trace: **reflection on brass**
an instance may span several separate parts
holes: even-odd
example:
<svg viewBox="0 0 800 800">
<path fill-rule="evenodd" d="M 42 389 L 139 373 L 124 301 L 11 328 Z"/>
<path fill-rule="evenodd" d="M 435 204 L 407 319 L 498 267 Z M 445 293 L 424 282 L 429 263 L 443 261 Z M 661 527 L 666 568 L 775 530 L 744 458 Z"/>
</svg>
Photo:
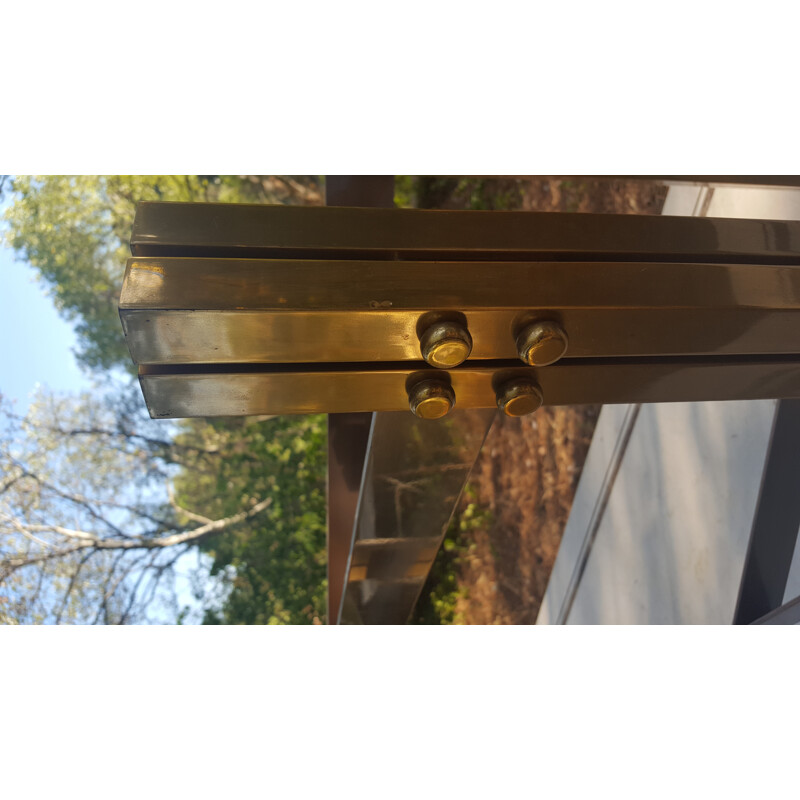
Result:
<svg viewBox="0 0 800 800">
<path fill-rule="evenodd" d="M 800 222 L 608 215 L 334 208 L 217 204 L 143 203 L 138 206 L 120 304 L 120 318 L 151 416 L 158 418 L 354 412 L 397 412 L 372 414 L 366 460 L 361 468 L 366 422 L 353 460 L 340 477 L 349 493 L 332 513 L 329 566 L 331 618 L 346 622 L 405 622 L 416 602 L 456 501 L 498 406 L 510 417 L 530 413 L 542 404 L 631 403 L 800 397 Z M 341 203 L 361 202 L 360 193 L 348 194 L 345 180 L 327 185 L 329 198 Z M 380 178 L 375 186 L 377 203 L 391 207 L 391 182 Z M 331 426 L 331 447 L 337 452 L 337 435 L 353 438 L 344 425 Z M 440 424 L 427 423 L 451 412 L 457 394 L 459 407 Z M 543 370 L 566 352 L 569 331 L 569 358 Z"/>
<path fill-rule="evenodd" d="M 496 380 L 500 374 L 500 385 L 515 377 L 527 377 L 540 385 L 546 406 L 588 403 L 682 402 L 800 397 L 800 355 L 729 358 L 707 357 L 659 359 L 567 359 L 540 371 L 523 365 L 517 360 L 477 366 L 462 366 L 447 373 L 460 408 L 496 409 Z M 416 372 L 400 364 L 343 370 L 296 366 L 234 365 L 227 369 L 220 367 L 140 366 L 139 377 L 150 414 L 154 418 L 355 412 L 362 411 L 407 411 L 410 403 L 407 382 Z"/>
<path fill-rule="evenodd" d="M 439 322 L 426 329 L 420 340 L 420 347 L 422 355 L 425 361 L 432 366 L 443 369 L 456 367 L 467 359 L 472 349 L 472 339 L 467 329 L 463 326 L 454 322 Z"/>
<path fill-rule="evenodd" d="M 420 336 L 441 318 L 419 327 L 431 307 L 451 321 L 458 312 L 468 316 L 473 345 L 469 360 L 518 359 L 513 330 L 541 319 L 556 320 L 569 334 L 569 358 L 610 356 L 791 353 L 799 351 L 797 314 L 800 304 L 800 267 L 749 264 L 597 263 L 516 263 L 303 261 L 193 258 L 131 258 L 123 285 L 119 311 L 132 358 L 139 364 L 222 363 L 294 363 L 420 361 Z"/>
<path fill-rule="evenodd" d="M 714 263 L 797 263 L 800 246 L 800 226 L 798 222 L 633 215 L 518 212 L 339 208 L 226 204 L 145 202 L 138 204 L 131 240 L 133 256 L 206 255 L 220 257 L 309 258 L 406 260 L 540 261 L 657 261 Z"/>
<path fill-rule="evenodd" d="M 543 403 L 542 392 L 536 384 L 526 379 L 513 379 L 500 387 L 497 396 L 497 406 L 509 417 L 520 417 L 535 412 Z"/>
<path fill-rule="evenodd" d="M 448 414 L 455 404 L 455 394 L 452 388 L 443 381 L 435 380 L 426 380 L 417 384 L 410 390 L 409 397 L 410 408 L 414 415 L 422 419 L 438 419 Z"/>
<path fill-rule="evenodd" d="M 567 335 L 561 326 L 554 322 L 548 321 L 540 321 L 529 325 L 520 333 L 516 340 L 517 350 L 522 361 L 532 366 L 545 366 L 553 363 L 560 359 L 567 350 L 568 342 Z"/>
</svg>

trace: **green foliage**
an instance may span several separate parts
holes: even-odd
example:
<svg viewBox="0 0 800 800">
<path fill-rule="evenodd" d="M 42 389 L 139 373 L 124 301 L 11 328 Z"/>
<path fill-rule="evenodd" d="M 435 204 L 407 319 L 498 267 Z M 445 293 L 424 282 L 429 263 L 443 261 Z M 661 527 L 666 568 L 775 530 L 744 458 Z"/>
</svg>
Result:
<svg viewBox="0 0 800 800">
<path fill-rule="evenodd" d="M 15 179 L 13 187 L 20 197 L 5 214 L 10 226 L 7 242 L 38 271 L 41 278 L 49 287 L 57 308 L 68 318 L 76 322 L 76 332 L 85 345 L 79 358 L 90 366 L 108 366 L 123 359 L 118 317 L 114 303 L 124 264 L 121 244 L 113 236 L 111 212 L 101 179 L 83 176 L 72 178 L 58 176 L 38 180 L 27 177 Z"/>
<path fill-rule="evenodd" d="M 394 203 L 397 208 L 417 208 L 418 192 L 417 185 L 418 179 L 414 176 L 395 176 L 394 187 Z"/>
<path fill-rule="evenodd" d="M 263 513 L 195 545 L 211 557 L 216 587 L 197 586 L 208 623 L 310 623 L 324 618 L 326 588 L 325 507 L 326 427 L 323 416 L 193 420 L 180 423 L 174 442 L 133 437 L 137 448 L 120 450 L 117 461 L 106 463 L 103 449 L 71 443 L 65 448 L 54 440 L 53 451 L 70 452 L 70 476 L 83 482 L 71 488 L 109 503 L 119 483 L 115 465 L 131 456 L 148 476 L 167 466 L 178 471 L 174 479 L 177 503 L 191 514 L 140 497 L 129 501 L 140 510 L 170 522 L 184 513 L 187 528 L 200 516 L 215 520 L 230 517 L 268 497 L 272 503 Z M 117 306 L 136 203 L 147 200 L 183 201 L 319 203 L 320 179 L 205 176 L 51 176 L 16 178 L 13 183 L 14 201 L 6 215 L 6 242 L 36 269 L 62 314 L 75 322 L 81 363 L 94 370 L 132 367 L 119 322 Z M 454 518 L 416 614 L 417 622 L 459 623 L 457 569 L 470 547 L 470 531 L 486 522 L 486 515 L 471 502 Z M 402 207 L 436 207 L 451 203 L 474 208 L 514 207 L 513 188 L 506 198 L 491 192 L 485 181 L 400 176 L 396 181 L 395 203 Z M 88 605 L 109 565 L 99 558 L 85 564 L 53 564 L 48 580 L 69 599 L 58 617 L 82 619 L 88 615 Z M 44 573 L 31 570 L 19 576 L 35 584 Z M 59 507 L 54 505 L 40 514 L 58 521 Z M 126 618 L 122 610 L 106 608 L 106 618 Z M 73 596 L 69 592 L 73 575 L 81 579 Z M 177 622 L 185 622 L 185 611 L 175 610 Z M 20 618 L 0 608 L 0 618 Z M 27 583 L 13 597 L 27 596 Z M 53 418 L 64 418 L 62 409 Z M 82 413 L 95 413 L 87 406 Z"/>
<path fill-rule="evenodd" d="M 458 180 L 454 178 L 427 176 L 420 176 L 416 182 L 417 192 L 417 207 L 431 209 L 446 207 L 459 184 Z"/>
<path fill-rule="evenodd" d="M 213 559 L 212 573 L 223 583 L 224 601 L 215 608 L 207 608 L 205 623 L 242 624 L 310 623 L 323 618 L 325 611 L 326 579 L 326 418 L 321 415 L 278 417 L 265 420 L 247 418 L 241 419 L 189 420 L 176 442 L 219 451 L 223 455 L 209 471 L 199 463 L 195 469 L 184 469 L 175 483 L 179 504 L 211 518 L 227 517 L 269 496 L 272 505 L 255 518 L 200 545 Z"/>
<path fill-rule="evenodd" d="M 132 367 L 122 333 L 117 308 L 136 205 L 140 201 L 264 202 L 271 199 L 262 184 L 233 176 L 20 176 L 11 185 L 16 200 L 6 213 L 6 242 L 38 272 L 39 277 L 48 288 L 58 310 L 75 325 L 79 343 L 78 360 L 89 368 L 106 370 L 119 365 L 129 371 Z"/>
<path fill-rule="evenodd" d="M 102 402 L 92 393 L 73 397 L 41 393 L 23 419 L 0 397 L 0 576 L 0 620 L 30 623 L 165 621 L 187 622 L 189 609 L 180 610 L 171 566 L 191 547 L 207 555 L 192 577 L 208 623 L 309 623 L 324 618 L 326 585 L 325 506 L 326 423 L 325 416 L 185 420 L 171 439 L 174 423 L 133 418 L 124 412 L 128 397 L 117 393 Z M 270 504 L 254 516 L 188 542 L 155 549 L 124 550 L 134 536 L 152 541 L 184 531 L 190 535 L 211 521 L 239 516 L 266 500 Z M 176 491 L 172 500 L 167 488 L 171 482 Z"/>
<path fill-rule="evenodd" d="M 161 502 L 157 509 L 140 497 L 135 503 L 148 514 L 170 518 L 177 514 L 188 529 L 198 524 L 199 515 L 212 519 L 231 517 L 269 497 L 272 503 L 264 512 L 199 544 L 199 548 L 213 558 L 212 572 L 221 591 L 212 597 L 216 586 L 203 585 L 196 588 L 207 609 L 206 623 L 273 623 L 312 622 L 323 617 L 326 591 L 325 508 L 326 428 L 324 416 L 259 419 L 191 420 L 180 423 L 174 442 L 134 436 L 134 456 L 148 473 L 167 465 L 175 484 L 178 504 L 190 512 L 182 512 Z M 141 201 L 271 202 L 316 204 L 322 201 L 319 177 L 226 176 L 45 176 L 15 178 L 12 187 L 14 202 L 6 214 L 5 239 L 19 257 L 28 261 L 48 288 L 60 313 L 74 322 L 79 342 L 78 360 L 97 372 L 132 366 L 122 334 L 117 307 L 136 204 Z M 103 448 L 83 448 L 81 464 L 70 464 L 68 474 L 97 480 L 86 489 L 88 495 L 113 491 Z M 74 596 L 87 602 L 100 586 L 89 565 L 82 565 Z M 60 582 L 55 589 L 72 591 L 71 585 L 61 586 L 77 569 L 65 561 L 46 565 Z M 31 578 L 34 595 L 43 572 L 32 567 L 19 576 Z M 62 510 L 56 505 L 42 513 L 52 522 L 62 522 Z M 74 444 L 53 440 L 53 452 L 66 452 Z M 186 621 L 185 611 L 175 610 L 177 622 Z M 18 587 L 13 598 L 22 597 L 24 587 Z M 87 612 L 81 608 L 73 616 L 82 618 Z"/>
<path fill-rule="evenodd" d="M 499 211 L 519 209 L 521 202 L 521 193 L 518 184 L 509 182 L 507 186 L 498 187 L 498 181 L 489 179 L 462 179 L 457 185 L 454 194 L 464 200 L 465 207 L 471 210 L 495 210 Z"/>
<path fill-rule="evenodd" d="M 522 190 L 518 180 L 510 179 L 495 179 L 422 176 L 401 182 L 400 192 L 396 192 L 396 204 L 400 205 L 400 200 L 405 201 L 407 195 L 416 192 L 416 202 L 410 199 L 407 206 L 423 208 L 444 208 L 478 210 L 519 210 L 522 205 Z"/>
<path fill-rule="evenodd" d="M 476 503 L 476 493 L 473 487 L 466 485 L 464 495 L 468 503 L 455 513 L 449 524 L 442 546 L 438 553 L 416 609 L 411 620 L 413 624 L 463 624 L 463 618 L 458 611 L 458 600 L 465 596 L 465 589 L 459 586 L 458 578 L 459 568 L 475 547 L 471 535 L 477 530 L 484 529 L 491 524 L 492 517 L 491 512 Z"/>
</svg>

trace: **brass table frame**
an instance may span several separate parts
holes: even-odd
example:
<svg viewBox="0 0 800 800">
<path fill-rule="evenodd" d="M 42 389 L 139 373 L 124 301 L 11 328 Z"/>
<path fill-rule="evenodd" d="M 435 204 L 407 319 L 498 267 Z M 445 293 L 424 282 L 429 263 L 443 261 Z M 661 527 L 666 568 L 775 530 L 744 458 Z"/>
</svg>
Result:
<svg viewBox="0 0 800 800">
<path fill-rule="evenodd" d="M 403 623 L 413 610 L 459 496 L 494 417 L 497 388 L 511 379 L 535 382 L 548 404 L 784 398 L 745 568 L 735 622 L 752 622 L 777 609 L 800 522 L 800 502 L 789 502 L 786 475 L 800 455 L 800 389 L 800 222 L 498 212 L 425 212 L 393 210 L 393 177 L 328 177 L 327 204 L 342 209 L 145 203 L 138 208 L 120 306 L 122 323 L 151 415 L 163 417 L 329 412 L 328 603 L 330 622 Z M 462 366 L 439 371 L 419 360 L 420 327 L 438 319 L 462 321 L 475 340 L 471 356 Z M 535 318 L 551 319 L 569 332 L 569 352 L 559 363 L 539 368 L 522 364 L 515 355 L 515 332 Z M 429 378 L 445 381 L 455 392 L 457 409 L 443 421 L 419 420 L 407 412 L 409 387 Z M 795 178 L 775 178 L 775 185 L 796 186 Z"/>
</svg>

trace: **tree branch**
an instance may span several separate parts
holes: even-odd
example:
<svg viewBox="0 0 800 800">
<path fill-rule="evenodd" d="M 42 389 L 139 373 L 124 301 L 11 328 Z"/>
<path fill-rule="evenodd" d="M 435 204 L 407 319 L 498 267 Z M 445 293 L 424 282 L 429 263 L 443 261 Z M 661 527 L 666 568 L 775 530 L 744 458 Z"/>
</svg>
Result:
<svg viewBox="0 0 800 800">
<path fill-rule="evenodd" d="M 209 524 L 213 522 L 213 520 L 207 517 L 197 514 L 186 509 L 179 505 L 175 499 L 172 485 L 168 483 L 167 488 L 168 498 L 170 503 L 175 510 L 183 514 L 193 521 L 205 524 Z"/>
<path fill-rule="evenodd" d="M 68 586 L 63 598 L 55 619 L 55 623 L 56 625 L 60 624 L 62 615 L 65 609 L 79 574 L 82 568 L 92 555 L 92 552 L 87 552 L 79 562 L 71 578 Z"/>
<path fill-rule="evenodd" d="M 91 533 L 73 530 L 54 525 L 25 524 L 13 518 L 8 519 L 15 528 L 20 526 L 29 532 L 40 532 L 49 531 L 72 540 L 77 540 L 77 544 L 61 549 L 52 549 L 40 554 L 22 557 L 11 557 L 0 561 L 0 580 L 17 570 L 26 566 L 63 557 L 91 547 L 94 551 L 107 550 L 160 550 L 182 544 L 195 543 L 199 541 L 255 516 L 271 506 L 272 497 L 262 500 L 247 511 L 243 511 L 229 517 L 211 521 L 192 530 L 154 538 L 147 538 L 138 536 L 122 539 L 102 539 Z"/>
</svg>

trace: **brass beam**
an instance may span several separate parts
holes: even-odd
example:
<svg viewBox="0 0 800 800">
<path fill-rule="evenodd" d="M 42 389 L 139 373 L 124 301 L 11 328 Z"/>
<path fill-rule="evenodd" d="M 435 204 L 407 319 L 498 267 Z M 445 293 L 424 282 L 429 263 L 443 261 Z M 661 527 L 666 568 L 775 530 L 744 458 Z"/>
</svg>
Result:
<svg viewBox="0 0 800 800">
<path fill-rule="evenodd" d="M 568 357 L 786 353 L 800 352 L 800 265 L 780 265 L 623 262 L 385 262 L 178 258 L 136 258 L 129 260 L 120 303 L 120 315 L 133 360 L 139 364 L 372 362 L 421 359 L 420 336 L 430 315 L 457 317 L 465 322 L 473 341 L 471 360 L 516 358 L 516 333 L 538 315 L 558 321 L 569 336 Z"/>
<path fill-rule="evenodd" d="M 613 260 L 725 263 L 733 259 L 746 263 L 798 263 L 800 259 L 800 222 L 599 214 L 339 208 L 190 203 L 145 203 L 138 204 L 130 248 L 135 257 L 189 256 L 329 259 L 430 260 Z"/>
<path fill-rule="evenodd" d="M 455 392 L 457 408 L 494 408 L 498 387 L 515 377 L 529 378 L 541 387 L 545 405 L 726 400 L 800 397 L 800 356 L 729 357 L 711 357 L 644 359 L 566 359 L 545 368 L 531 368 L 512 361 L 490 362 L 482 366 L 466 365 L 448 371 L 431 369 L 425 363 L 372 366 L 346 365 L 324 369 L 317 365 L 254 365 L 248 370 L 245 365 L 140 367 L 140 381 L 150 414 L 158 418 L 409 410 L 408 387 L 425 378 L 448 380 Z"/>
</svg>

